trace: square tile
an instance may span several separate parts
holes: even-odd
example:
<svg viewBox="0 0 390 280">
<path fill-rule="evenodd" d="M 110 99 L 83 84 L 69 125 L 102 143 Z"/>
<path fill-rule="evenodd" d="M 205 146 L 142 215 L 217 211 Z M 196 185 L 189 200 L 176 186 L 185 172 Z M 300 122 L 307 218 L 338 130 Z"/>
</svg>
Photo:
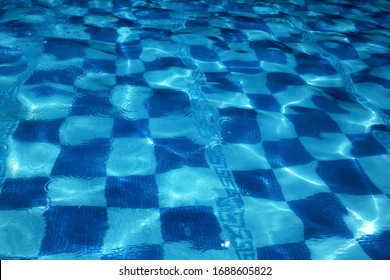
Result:
<svg viewBox="0 0 390 280">
<path fill-rule="evenodd" d="M 195 205 L 203 206 L 215 206 L 218 198 L 221 192 L 225 192 L 218 177 L 213 171 L 207 168 L 191 167 L 182 166 L 182 168 L 174 169 L 164 173 L 156 175 L 156 183 L 158 187 L 159 207 L 197 206 Z"/>
<path fill-rule="evenodd" d="M 86 178 L 102 177 L 106 176 L 106 163 L 109 157 L 111 147 L 109 139 L 97 139 L 99 140 L 92 141 L 85 145 L 71 146 L 61 146 L 61 151 L 56 161 L 51 174 L 53 176 L 75 176 L 73 177 L 88 179 Z"/>
<path fill-rule="evenodd" d="M 244 200 L 246 209 L 244 213 L 245 221 L 245 225 L 253 234 L 253 245 L 257 248 L 279 244 L 300 242 L 304 241 L 304 224 L 298 216 L 292 211 L 287 203 L 283 201 L 275 201 L 267 199 L 254 198 L 250 197 L 244 197 Z"/>
<path fill-rule="evenodd" d="M 257 248 L 258 259 L 261 260 L 311 260 L 311 254 L 305 242 L 296 242 L 298 243 L 293 243 L 279 244 Z"/>
<path fill-rule="evenodd" d="M 0 245 L 0 253 L 2 259 L 11 258 L 33 258 L 38 256 L 41 247 L 41 243 L 45 235 L 45 230 L 46 226 L 43 214 L 46 208 L 40 207 L 27 210 L 0 211 Z"/>
<path fill-rule="evenodd" d="M 56 119 L 54 120 L 48 120 L 26 121 L 20 121 L 16 130 L 13 135 L 14 139 L 19 141 L 28 142 L 42 142 L 58 144 L 59 142 L 59 130 L 62 123 L 64 119 Z"/>
<path fill-rule="evenodd" d="M 110 153 L 107 163 L 107 176 L 119 176 L 142 175 L 150 175 L 155 173 L 157 164 L 156 158 L 154 152 L 154 143 L 152 139 L 148 138 L 115 138 L 112 143 L 112 150 Z"/>
<path fill-rule="evenodd" d="M 308 109 L 306 108 L 302 109 L 294 108 L 294 111 L 298 114 L 286 114 L 287 118 L 294 124 L 297 135 L 302 136 L 308 136 L 316 138 L 320 138 L 322 133 L 342 133 L 338 126 L 336 122 L 327 114 L 322 111 L 315 109 Z"/>
<path fill-rule="evenodd" d="M 229 144 L 221 146 L 221 150 L 225 158 L 227 166 L 232 170 L 241 170 L 264 169 L 269 169 L 271 168 L 265 156 L 264 147 L 260 144 L 235 144 L 229 143 Z"/>
<path fill-rule="evenodd" d="M 114 138 L 125 137 L 132 137 L 137 138 L 146 137 L 144 138 L 150 137 L 149 120 L 145 119 L 129 120 L 121 118 L 115 118 L 113 127 L 112 134 Z"/>
<path fill-rule="evenodd" d="M 152 175 L 148 175 L 146 176 L 123 176 L 107 177 L 105 192 L 106 194 L 107 206 L 110 207 L 133 208 L 158 208 L 158 191 L 154 176 Z"/>
<path fill-rule="evenodd" d="M 310 249 L 311 255 L 311 259 L 316 260 L 370 260 L 369 256 L 365 253 L 361 246 L 355 240 L 351 239 L 346 239 L 338 237 L 329 237 L 331 238 L 317 239 L 311 239 L 306 241 L 306 246 Z"/>
<path fill-rule="evenodd" d="M 259 112 L 257 119 L 258 124 L 261 134 L 262 140 L 267 141 L 278 141 L 284 138 L 296 138 L 297 136 L 294 125 L 292 123 L 284 114 L 280 113 Z"/>
<path fill-rule="evenodd" d="M 106 117 L 111 115 L 113 111 L 113 106 L 110 101 L 110 97 L 106 96 L 86 95 L 75 99 L 70 112 L 70 115 L 77 116 L 89 115 L 99 117 Z"/>
<path fill-rule="evenodd" d="M 390 231 L 388 230 L 377 234 L 364 236 L 363 237 L 359 239 L 359 244 L 370 258 L 376 260 L 389 260 L 390 258 Z"/>
<path fill-rule="evenodd" d="M 268 199 L 273 200 L 284 200 L 280 187 L 272 170 L 270 169 L 258 169 L 256 170 L 232 171 L 234 178 L 240 190 L 242 195 L 251 197 Z"/>
<path fill-rule="evenodd" d="M 95 139 L 104 138 L 110 138 L 111 136 L 114 120 L 113 118 L 98 117 L 90 116 L 74 116 L 66 119 L 63 124 L 60 130 L 60 140 L 62 144 L 71 145 L 81 145 L 86 144 L 90 141 Z"/>
<path fill-rule="evenodd" d="M 185 116 L 189 114 L 191 104 L 190 103 L 188 94 L 186 92 L 168 89 L 160 89 L 158 90 L 154 90 L 153 96 L 148 100 L 149 108 L 149 114 L 151 118 L 160 117 L 176 117 L 176 118 Z"/>
<path fill-rule="evenodd" d="M 107 215 L 106 208 L 98 207 L 87 207 L 83 206 L 79 207 L 69 206 L 56 206 L 54 207 L 50 207 L 43 215 L 46 222 L 46 233 L 42 243 L 40 255 L 49 255 L 61 253 L 91 253 L 99 251 L 103 244 L 104 237 L 105 233 L 108 228 L 107 221 Z"/>
<path fill-rule="evenodd" d="M 369 178 L 377 188 L 386 194 L 390 194 L 390 184 L 387 182 L 390 182 L 390 173 L 383 171 L 386 170 L 390 170 L 390 157 L 387 155 L 379 155 L 381 156 L 376 156 L 361 158 L 357 159 L 364 172 Z"/>
<path fill-rule="evenodd" d="M 222 119 L 221 124 L 221 135 L 224 142 L 231 143 L 253 144 L 261 142 L 261 135 L 260 131 L 259 126 L 256 119 L 257 118 L 257 114 L 255 110 L 244 109 L 238 108 L 229 107 L 224 109 L 219 109 L 219 112 Z"/>
<path fill-rule="evenodd" d="M 108 207 L 107 210 L 107 219 L 108 228 L 104 237 L 104 244 L 102 248 L 102 252 L 104 255 L 112 253 L 131 256 L 129 248 L 140 245 L 145 246 L 163 243 L 160 227 L 160 213 L 158 209 L 141 209 L 119 208 Z M 113 249 L 117 249 L 113 253 Z"/>
<path fill-rule="evenodd" d="M 272 168 L 278 168 L 287 167 L 306 164 L 315 160 L 305 149 L 297 137 L 291 139 L 282 139 L 279 141 L 264 141 L 263 145 L 266 157 Z"/>
<path fill-rule="evenodd" d="M 160 208 L 161 218 L 161 230 L 164 241 L 169 242 L 177 242 L 190 241 L 195 249 L 201 250 L 224 249 L 220 246 L 223 242 L 220 237 L 221 229 L 217 219 L 214 213 L 213 208 L 205 206 L 188 206 L 188 207 Z"/>
<path fill-rule="evenodd" d="M 386 148 L 380 143 L 377 140 L 372 133 L 365 133 L 363 134 L 348 134 L 347 136 L 352 144 L 351 153 L 352 156 L 357 157 L 366 157 L 370 156 L 388 154 L 388 152 Z"/>
<path fill-rule="evenodd" d="M 48 203 L 46 195 L 46 186 L 50 179 L 46 177 L 34 177 L 29 179 L 6 179 L 2 186 L 0 194 L 0 210 L 11 210 L 16 209 L 31 208 L 43 206 L 45 207 Z"/>
<path fill-rule="evenodd" d="M 338 198 L 332 193 L 319 193 L 301 200 L 289 201 L 288 205 L 302 221 L 304 225 L 304 234 L 305 240 L 312 238 L 322 239 L 325 238 L 332 237 L 353 238 L 352 234 L 345 223 L 344 217 L 349 214 L 347 210 Z"/>
<path fill-rule="evenodd" d="M 375 186 L 364 172 L 358 161 L 354 160 L 346 160 L 324 161 L 319 161 L 316 171 L 320 177 L 327 185 L 332 191 L 336 193 L 340 193 L 358 195 L 381 194 L 381 191 Z"/>
<path fill-rule="evenodd" d="M 140 119 L 149 118 L 148 100 L 153 94 L 152 90 L 147 87 L 138 87 L 126 85 L 122 85 L 120 86 L 116 86 L 112 91 L 111 101 L 114 106 L 118 111 L 119 116 L 125 119 Z"/>
<path fill-rule="evenodd" d="M 366 235 L 376 234 L 385 230 L 387 230 L 390 223 L 390 214 L 388 210 L 390 206 L 390 200 L 384 195 L 361 195 L 361 196 L 342 194 L 336 195 L 349 211 L 348 215 L 344 219 L 349 229 L 355 234 L 355 238 L 359 238 Z"/>
<path fill-rule="evenodd" d="M 7 168 L 7 177 L 11 178 L 30 177 L 37 177 L 41 176 L 48 177 L 52 170 L 56 160 L 60 152 L 60 146 L 47 143 L 20 143 L 15 141 L 10 144 L 10 152 L 8 156 L 6 170 Z"/>
<path fill-rule="evenodd" d="M 105 177 L 86 180 L 77 178 L 67 177 L 59 177 L 51 179 L 47 186 L 47 195 L 50 199 L 51 206 L 87 206 L 106 207 L 107 205 L 105 194 Z"/>
</svg>

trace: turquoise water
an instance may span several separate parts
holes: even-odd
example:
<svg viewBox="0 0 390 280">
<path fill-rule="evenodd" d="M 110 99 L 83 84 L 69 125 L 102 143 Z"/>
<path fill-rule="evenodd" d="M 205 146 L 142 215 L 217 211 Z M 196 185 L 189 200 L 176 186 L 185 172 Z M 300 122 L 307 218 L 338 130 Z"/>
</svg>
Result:
<svg viewBox="0 0 390 280">
<path fill-rule="evenodd" d="M 390 6 L 388 1 L 271 1 L 78 1 L 68 0 L 46 1 L 2 1 L 0 6 L 0 259 L 390 259 L 390 74 Z"/>
</svg>

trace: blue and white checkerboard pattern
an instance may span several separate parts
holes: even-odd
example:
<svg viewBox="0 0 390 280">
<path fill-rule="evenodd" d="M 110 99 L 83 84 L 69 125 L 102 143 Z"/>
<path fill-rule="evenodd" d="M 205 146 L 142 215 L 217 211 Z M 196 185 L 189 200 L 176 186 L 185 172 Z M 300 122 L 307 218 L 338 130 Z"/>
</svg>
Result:
<svg viewBox="0 0 390 280">
<path fill-rule="evenodd" d="M 63 0 L 55 2 L 41 0 L 0 9 L 2 43 L 0 49 L 1 111 L 1 140 L 0 253 L 1 259 L 246 259 L 390 259 L 390 74 L 390 39 L 390 4 L 386 0 L 352 6 L 352 1 L 266 1 L 224 1 L 204 0 L 187 2 L 114 0 L 110 1 Z M 26 45 L 41 35 L 41 51 L 38 58 L 28 57 Z M 11 8 L 19 9 L 20 19 L 10 12 Z M 203 135 L 215 135 L 215 143 Z M 41 31 L 43 22 L 47 23 L 47 30 Z"/>
</svg>

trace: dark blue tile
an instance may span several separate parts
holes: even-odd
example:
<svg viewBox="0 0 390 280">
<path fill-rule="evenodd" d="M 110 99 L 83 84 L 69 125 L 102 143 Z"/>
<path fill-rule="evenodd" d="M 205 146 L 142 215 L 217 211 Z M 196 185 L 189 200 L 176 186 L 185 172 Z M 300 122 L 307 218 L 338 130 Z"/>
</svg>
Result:
<svg viewBox="0 0 390 280">
<path fill-rule="evenodd" d="M 220 237 L 221 229 L 211 207 L 203 206 L 189 206 L 187 207 L 165 208 L 160 209 L 161 230 L 164 241 L 169 242 L 175 242 L 190 241 L 195 249 L 202 250 L 202 251 L 214 249 L 224 249 L 220 246 L 223 242 Z"/>
<path fill-rule="evenodd" d="M 85 56 L 85 50 L 87 46 L 85 42 L 81 41 L 66 39 L 67 40 L 61 39 L 56 39 L 52 38 L 54 39 L 48 39 L 44 45 L 44 52 L 50 54 L 54 55 L 57 59 L 64 60 L 75 58 L 80 58 Z"/>
<path fill-rule="evenodd" d="M 344 87 L 318 87 L 328 95 L 338 101 L 343 101 L 347 102 L 356 103 L 356 98 L 346 91 Z"/>
<path fill-rule="evenodd" d="M 104 116 L 110 116 L 113 110 L 113 106 L 110 101 L 110 97 L 102 96 L 86 95 L 76 99 L 74 102 L 69 115 L 83 115 Z"/>
<path fill-rule="evenodd" d="M 43 215 L 46 223 L 46 233 L 42 242 L 40 254 L 41 256 L 65 253 L 78 253 L 82 254 L 97 253 L 100 251 L 103 244 L 105 232 L 108 228 L 107 223 L 107 217 L 106 208 L 101 207 L 69 206 L 62 207 L 54 206 L 45 211 Z"/>
<path fill-rule="evenodd" d="M 388 154 L 387 150 L 383 145 L 378 142 L 372 133 L 368 133 L 364 134 L 351 134 L 347 135 L 347 136 L 352 144 L 351 153 L 352 156 L 357 157 L 366 157 L 375 155 L 379 155 Z"/>
<path fill-rule="evenodd" d="M 36 30 L 34 29 L 34 25 L 30 23 L 24 22 L 21 20 L 17 19 L 13 19 L 8 21 L 3 20 L 2 25 L 4 29 L 5 27 L 6 33 L 9 36 L 20 38 L 23 38 L 34 37 L 36 33 Z"/>
<path fill-rule="evenodd" d="M 332 54 L 336 56 L 340 59 L 342 60 L 359 59 L 359 57 L 358 53 L 355 49 L 351 44 L 333 40 L 322 40 L 317 42 L 320 46 L 323 49 L 331 54 Z"/>
<path fill-rule="evenodd" d="M 27 64 L 23 63 L 21 64 L 20 64 L 9 66 L 0 66 L 0 76 L 12 76 L 17 75 L 23 72 L 27 68 Z"/>
<path fill-rule="evenodd" d="M 308 74 L 320 76 L 325 76 L 338 74 L 335 68 L 331 65 L 329 61 L 319 56 L 315 55 L 311 55 L 304 53 L 299 53 L 295 55 L 295 57 L 297 65 L 294 69 L 300 74 Z"/>
<path fill-rule="evenodd" d="M 230 73 L 231 72 L 237 72 L 247 74 L 257 74 L 265 71 L 260 67 L 260 64 L 256 61 L 248 61 L 232 60 L 230 61 L 223 61 L 223 63 Z"/>
<path fill-rule="evenodd" d="M 259 248 L 257 248 L 257 254 L 259 260 L 311 260 L 311 254 L 305 242 L 300 242 L 298 243 L 294 243 L 280 244 Z"/>
<path fill-rule="evenodd" d="M 189 115 L 190 111 L 190 106 L 191 106 L 189 98 L 187 93 L 183 91 L 179 91 L 168 89 L 155 89 L 153 96 L 150 97 L 148 101 L 149 107 L 149 117 L 156 117 L 181 116 Z"/>
<path fill-rule="evenodd" d="M 172 31 L 170 30 L 166 30 L 162 29 L 145 27 L 139 33 L 139 38 L 142 40 L 146 40 L 148 39 L 160 41 L 169 41 L 174 42 L 171 37 L 172 35 Z"/>
<path fill-rule="evenodd" d="M 334 237 L 351 238 L 352 234 L 347 227 L 344 221 L 344 216 L 348 214 L 348 211 L 333 193 L 319 193 L 302 200 L 289 201 L 288 203 L 290 207 L 302 221 L 304 225 L 304 236 L 305 240 L 313 238 L 324 239 L 322 238 Z"/>
<path fill-rule="evenodd" d="M 280 105 L 276 99 L 271 95 L 267 94 L 247 94 L 248 98 L 250 99 L 250 103 L 255 109 L 260 110 L 276 112 L 280 112 Z"/>
<path fill-rule="evenodd" d="M 320 110 L 308 108 L 294 107 L 290 107 L 299 114 L 286 114 L 287 118 L 294 124 L 295 130 L 298 136 L 307 136 L 314 137 L 320 139 L 321 137 L 321 133 L 337 133 L 341 132 L 341 131 L 336 122 L 326 113 Z"/>
<path fill-rule="evenodd" d="M 116 72 L 116 68 L 115 61 L 113 60 L 108 60 L 90 59 L 86 59 L 85 61 L 84 59 L 83 69 L 86 71 L 94 72 L 102 74 L 103 73 L 115 74 Z"/>
<path fill-rule="evenodd" d="M 144 138 L 146 137 L 150 137 L 150 134 L 149 123 L 148 119 L 128 120 L 120 118 L 115 118 L 113 129 L 113 137 L 115 138 L 126 137 L 134 137 L 138 138 L 140 137 Z"/>
<path fill-rule="evenodd" d="M 219 61 L 220 59 L 218 55 L 214 50 L 209 48 L 205 46 L 199 45 L 193 45 L 195 46 L 190 46 L 190 53 L 193 58 L 197 60 L 211 62 Z"/>
<path fill-rule="evenodd" d="M 341 193 L 355 195 L 366 195 L 377 194 L 381 193 L 371 181 L 365 173 L 363 169 L 360 165 L 356 160 L 342 159 L 344 160 L 328 161 L 319 161 L 316 171 L 320 177 L 333 192 L 337 193 Z"/>
<path fill-rule="evenodd" d="M 390 24 L 390 12 L 382 10 L 382 11 L 374 13 L 371 13 L 370 16 L 372 18 L 380 24 Z"/>
<path fill-rule="evenodd" d="M 221 35 L 225 41 L 230 42 L 244 42 L 248 41 L 248 39 L 247 37 L 241 30 L 235 29 L 221 28 L 220 31 Z"/>
<path fill-rule="evenodd" d="M 356 73 L 351 74 L 352 81 L 357 84 L 360 83 L 371 83 L 378 84 L 388 89 L 390 89 L 390 80 L 375 76 L 370 75 L 371 69 L 367 69 L 359 72 L 354 72 Z"/>
<path fill-rule="evenodd" d="M 264 141 L 263 145 L 266 157 L 272 168 L 279 168 L 306 164 L 314 160 L 314 159 L 305 149 L 297 137 L 292 139 L 282 139 L 279 141 Z"/>
<path fill-rule="evenodd" d="M 25 83 L 26 84 L 44 84 L 47 82 L 57 83 L 58 84 L 73 85 L 76 78 L 82 74 L 83 74 L 83 71 L 79 68 L 73 67 L 69 67 L 71 68 L 62 69 L 40 70 L 33 73 L 28 79 Z"/>
<path fill-rule="evenodd" d="M 365 20 L 359 20 L 355 19 L 354 22 L 355 28 L 361 32 L 372 31 L 372 30 L 381 29 L 382 27 L 382 26 L 374 22 Z"/>
<path fill-rule="evenodd" d="M 311 98 L 312 102 L 320 109 L 328 113 L 343 114 L 349 114 L 349 112 L 341 107 L 340 106 L 337 99 L 329 98 L 323 96 L 313 95 Z"/>
<path fill-rule="evenodd" d="M 230 80 L 230 76 L 231 76 L 229 72 L 206 72 L 203 74 L 205 74 L 207 81 L 209 84 L 210 88 L 214 88 L 217 93 L 219 89 L 220 90 L 235 92 L 243 92 L 241 85 L 238 82 Z"/>
<path fill-rule="evenodd" d="M 23 54 L 23 52 L 20 48 L 12 47 L 6 47 L 0 46 L 0 64 L 10 63 L 14 63 L 19 60 L 20 60 Z"/>
<path fill-rule="evenodd" d="M 362 59 L 370 68 L 386 66 L 390 64 L 390 56 L 387 54 L 389 53 L 372 53 L 369 58 L 364 58 Z"/>
<path fill-rule="evenodd" d="M 233 23 L 237 30 L 249 29 L 256 30 L 256 31 L 261 30 L 269 34 L 272 34 L 272 31 L 265 22 L 261 19 L 235 15 Z M 231 17 L 231 13 L 229 16 Z"/>
<path fill-rule="evenodd" d="M 119 85 L 129 85 L 143 87 L 149 87 L 149 85 L 146 81 L 143 76 L 143 73 L 133 73 L 135 74 L 131 74 L 124 76 L 116 76 L 116 84 Z"/>
<path fill-rule="evenodd" d="M 368 256 L 375 260 L 390 260 L 390 231 L 388 230 L 372 235 L 366 235 L 358 239 L 359 244 L 364 250 Z"/>
<path fill-rule="evenodd" d="M 302 85 L 306 85 L 306 83 L 300 76 L 288 73 L 280 72 L 273 72 L 271 73 L 267 73 L 267 78 L 266 85 L 271 92 L 274 93 L 284 91 L 289 87 L 287 86 Z"/>
<path fill-rule="evenodd" d="M 20 121 L 18 126 L 14 134 L 14 139 L 19 141 L 32 142 L 42 142 L 55 143 L 59 143 L 59 130 L 62 124 L 63 119 L 56 119 L 54 120 L 50 120 L 28 121 Z"/>
<path fill-rule="evenodd" d="M 177 67 L 186 69 L 187 68 L 181 60 L 180 58 L 174 57 L 159 57 L 154 60 L 149 62 L 143 62 L 146 71 L 162 70 L 167 69 L 171 67 Z"/>
<path fill-rule="evenodd" d="M 140 56 L 142 52 L 142 48 L 140 40 L 134 40 L 136 41 L 120 43 L 116 44 L 116 51 L 118 55 L 119 58 L 134 59 L 139 59 Z"/>
<path fill-rule="evenodd" d="M 163 253 L 163 249 L 161 245 L 152 244 L 150 245 L 143 244 L 138 246 L 131 246 L 121 247 L 115 250 L 110 250 L 110 254 L 105 254 L 100 258 L 103 260 L 164 260 Z M 125 270 L 123 275 L 129 275 Z"/>
<path fill-rule="evenodd" d="M 158 208 L 158 191 L 157 186 L 155 182 L 154 176 L 150 175 L 151 176 L 145 176 L 107 177 L 106 186 L 106 198 L 108 207 L 133 208 Z"/>
<path fill-rule="evenodd" d="M 11 210 L 25 208 L 32 208 L 47 205 L 47 192 L 45 189 L 47 183 L 49 182 L 50 178 L 40 177 L 32 177 L 34 178 L 22 179 L 6 179 L 1 189 L 0 198 L 0 210 Z"/>
<path fill-rule="evenodd" d="M 291 48 L 284 44 L 280 42 L 269 40 L 258 40 L 256 41 L 250 41 L 249 44 L 251 48 L 255 51 L 258 56 L 261 56 L 262 52 L 266 50 L 277 50 L 283 53 L 293 54 L 293 50 Z"/>
<path fill-rule="evenodd" d="M 280 185 L 278 183 L 274 173 L 270 170 L 256 169 L 258 170 L 240 171 L 232 171 L 233 175 L 238 186 L 244 196 L 249 196 L 274 200 L 284 200 Z"/>
<path fill-rule="evenodd" d="M 119 36 L 116 30 L 117 29 L 109 28 L 104 28 L 88 25 L 88 26 L 85 30 L 86 32 L 90 34 L 90 40 L 95 40 L 103 42 L 116 43 L 116 41 Z"/>
<path fill-rule="evenodd" d="M 208 167 L 205 157 L 205 147 L 194 143 L 191 141 L 184 138 L 172 138 L 170 139 L 154 139 L 155 147 L 155 152 L 157 163 L 157 173 L 162 173 L 174 169 L 181 168 L 182 166 L 203 167 Z"/>
<path fill-rule="evenodd" d="M 88 2 L 87 2 L 83 0 L 63 0 L 63 5 L 69 5 L 78 7 L 87 8 L 88 8 Z"/>
<path fill-rule="evenodd" d="M 228 107 L 230 108 L 219 109 L 220 116 L 223 120 L 221 123 L 221 135 L 224 142 L 231 143 L 253 144 L 261 141 L 261 134 L 257 120 L 257 114 L 254 110 Z"/>
<path fill-rule="evenodd" d="M 72 176 L 86 179 L 90 178 L 106 176 L 106 163 L 108 159 L 111 148 L 110 141 L 109 139 L 97 139 L 86 144 L 77 146 L 62 146 L 60 153 L 56 161 L 51 173 L 52 176 Z"/>
</svg>

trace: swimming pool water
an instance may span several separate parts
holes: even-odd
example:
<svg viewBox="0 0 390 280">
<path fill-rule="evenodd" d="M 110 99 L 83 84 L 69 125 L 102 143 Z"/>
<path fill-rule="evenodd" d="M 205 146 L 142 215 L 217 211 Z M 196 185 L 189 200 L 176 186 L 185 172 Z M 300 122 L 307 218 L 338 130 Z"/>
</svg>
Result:
<svg viewBox="0 0 390 280">
<path fill-rule="evenodd" d="M 309 0 L 269 1 L 223 1 L 209 0 L 187 1 L 114 0 L 110 1 L 54 0 L 18 1 L 0 0 L 0 259 L 390 259 L 390 3 L 386 1 L 313 1 Z"/>
</svg>

